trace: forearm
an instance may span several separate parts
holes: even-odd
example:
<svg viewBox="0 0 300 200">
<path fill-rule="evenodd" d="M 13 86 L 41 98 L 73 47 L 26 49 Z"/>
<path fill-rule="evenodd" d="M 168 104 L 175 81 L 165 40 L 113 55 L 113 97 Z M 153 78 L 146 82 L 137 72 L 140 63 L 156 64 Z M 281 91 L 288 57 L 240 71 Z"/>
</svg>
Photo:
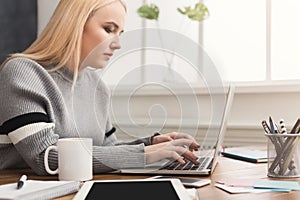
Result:
<svg viewBox="0 0 300 200">
<path fill-rule="evenodd" d="M 94 173 L 103 173 L 112 171 L 123 168 L 144 167 L 146 160 L 144 152 L 144 145 L 140 144 L 141 145 L 133 145 L 111 146 L 93 146 L 93 169 Z M 41 175 L 48 175 L 45 169 L 44 164 L 44 150 L 43 144 L 37 142 L 33 142 L 31 137 L 30 141 L 25 139 L 17 144 L 15 146 L 19 153 L 29 166 L 33 169 L 36 174 Z M 51 169 L 56 169 L 58 166 L 58 156 L 56 151 L 50 151 L 48 161 Z M 28 143 L 33 144 L 29 146 Z M 49 138 L 45 139 L 49 141 Z M 50 146 L 50 144 L 47 145 Z"/>
<path fill-rule="evenodd" d="M 114 134 L 106 138 L 105 144 L 106 146 L 109 145 L 131 145 L 144 144 L 146 146 L 152 145 L 152 141 L 154 136 L 159 135 L 159 133 L 155 133 L 153 136 L 141 138 L 131 141 L 126 142 L 118 140 L 117 139 L 115 135 Z"/>
<path fill-rule="evenodd" d="M 123 168 L 144 167 L 146 162 L 146 159 L 144 151 L 144 146 L 145 145 L 142 144 L 138 145 L 131 145 L 109 146 L 94 146 L 93 149 L 93 169 L 94 173 L 101 173 L 115 170 Z"/>
<path fill-rule="evenodd" d="M 13 139 L 12 141 L 17 151 L 21 156 L 26 163 L 33 169 L 36 174 L 41 175 L 46 175 L 48 174 L 45 169 L 44 164 L 44 153 L 47 147 L 53 145 L 57 142 L 58 138 L 58 135 L 53 133 L 53 127 L 50 127 L 39 131 L 24 138 L 19 141 Z M 49 162 L 50 168 L 54 168 L 53 169 L 57 168 L 57 152 L 53 151 L 51 151 L 49 155 Z"/>
<path fill-rule="evenodd" d="M 146 138 L 141 138 L 133 141 L 125 142 L 119 141 L 114 145 L 129 145 L 144 144 L 146 146 L 151 145 L 151 138 L 153 137 L 144 137 Z"/>
</svg>

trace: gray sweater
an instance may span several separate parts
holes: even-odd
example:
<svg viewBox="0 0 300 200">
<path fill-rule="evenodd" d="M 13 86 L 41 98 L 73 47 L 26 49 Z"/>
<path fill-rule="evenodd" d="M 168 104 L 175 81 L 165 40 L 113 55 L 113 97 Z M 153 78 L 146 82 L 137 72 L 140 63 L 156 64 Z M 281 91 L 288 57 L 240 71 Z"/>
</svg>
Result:
<svg viewBox="0 0 300 200">
<path fill-rule="evenodd" d="M 31 60 L 23 58 L 14 58 L 7 63 L 0 72 L 0 169 L 31 167 L 38 174 L 43 175 L 47 174 L 44 167 L 44 153 L 47 147 L 51 145 L 55 145 L 59 138 L 72 137 L 88 137 L 93 139 L 93 169 L 94 173 L 99 173 L 111 171 L 115 169 L 135 167 L 145 167 L 145 162 L 144 145 L 150 145 L 150 138 L 146 138 L 128 143 L 119 142 L 113 134 L 114 130 L 109 119 L 109 101 L 110 95 L 107 88 L 100 78 L 99 74 L 93 69 L 87 68 L 79 75 L 73 94 L 71 91 L 73 74 L 66 68 L 50 73 L 39 64 Z M 57 154 L 54 150 L 49 155 L 49 164 L 52 169 L 57 168 Z"/>
</svg>

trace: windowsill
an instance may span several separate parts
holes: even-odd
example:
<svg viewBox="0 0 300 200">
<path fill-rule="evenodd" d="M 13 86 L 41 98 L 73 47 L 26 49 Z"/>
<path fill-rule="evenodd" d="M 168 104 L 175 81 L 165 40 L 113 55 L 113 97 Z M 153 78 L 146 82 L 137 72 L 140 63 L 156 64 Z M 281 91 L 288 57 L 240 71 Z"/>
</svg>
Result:
<svg viewBox="0 0 300 200">
<path fill-rule="evenodd" d="M 159 84 L 155 84 L 155 86 L 145 86 L 141 87 L 141 85 L 128 85 L 118 86 L 116 90 L 114 86 L 110 85 L 111 90 L 113 91 L 114 95 L 123 95 L 134 94 L 138 96 L 143 96 L 152 95 L 150 96 L 171 95 L 178 94 L 183 95 L 196 94 L 200 95 L 203 94 L 207 94 L 207 88 L 197 85 L 197 83 L 191 83 L 189 87 L 174 83 L 166 83 L 161 86 Z M 235 94 L 249 94 L 272 93 L 296 93 L 300 92 L 300 80 L 295 80 L 291 81 L 264 81 L 242 82 L 234 82 L 235 88 Z M 223 85 L 228 85 L 228 82 Z"/>
<path fill-rule="evenodd" d="M 281 81 L 265 81 L 245 82 L 237 82 L 235 83 L 236 87 L 236 93 L 285 93 L 289 93 L 300 92 L 300 80 L 283 80 Z"/>
</svg>

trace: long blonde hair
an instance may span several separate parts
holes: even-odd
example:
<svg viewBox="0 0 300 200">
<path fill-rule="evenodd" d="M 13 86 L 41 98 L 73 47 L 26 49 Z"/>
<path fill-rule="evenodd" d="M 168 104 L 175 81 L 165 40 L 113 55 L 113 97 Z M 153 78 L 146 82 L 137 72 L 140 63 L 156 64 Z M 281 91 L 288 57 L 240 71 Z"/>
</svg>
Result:
<svg viewBox="0 0 300 200">
<path fill-rule="evenodd" d="M 73 66 L 73 81 L 76 82 L 80 63 L 80 59 L 83 32 L 86 21 L 91 17 L 96 10 L 106 5 L 116 1 L 120 1 L 126 10 L 126 5 L 120 0 L 60 0 L 60 1 L 50 20 L 43 31 L 39 36 L 32 44 L 31 46 L 21 53 L 12 54 L 9 58 L 6 59 L 2 65 L 3 66 L 10 60 L 17 57 L 29 58 L 35 61 L 44 67 L 55 64 L 55 67 L 50 70 L 52 71 L 56 71 L 70 62 Z"/>
</svg>

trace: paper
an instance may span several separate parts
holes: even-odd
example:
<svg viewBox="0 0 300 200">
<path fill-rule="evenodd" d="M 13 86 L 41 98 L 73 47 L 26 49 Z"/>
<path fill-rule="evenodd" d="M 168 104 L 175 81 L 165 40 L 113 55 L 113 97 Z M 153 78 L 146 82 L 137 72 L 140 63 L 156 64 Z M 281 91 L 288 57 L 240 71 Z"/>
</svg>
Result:
<svg viewBox="0 0 300 200">
<path fill-rule="evenodd" d="M 264 180 L 258 180 L 254 182 L 254 187 L 257 188 L 264 188 L 281 189 L 298 190 L 300 190 L 300 187 L 298 182 L 294 181 L 282 181 Z"/>
<path fill-rule="evenodd" d="M 21 189 L 17 189 L 17 183 L 6 184 L 4 185 L 0 185 L 0 200 L 3 199 L 23 199 L 21 200 L 30 199 L 50 199 L 52 198 L 61 196 L 75 192 L 79 190 L 80 182 L 72 181 L 43 181 L 27 180 L 24 185 Z"/>
<path fill-rule="evenodd" d="M 232 179 L 222 179 L 218 181 L 217 182 L 217 183 L 224 184 L 228 186 L 241 187 L 253 187 L 254 183 L 257 179 L 237 179 L 239 178 L 235 179 L 236 178 Z"/>
<path fill-rule="evenodd" d="M 269 192 L 272 190 L 268 189 L 258 189 L 251 187 L 237 187 L 229 186 L 222 184 L 216 183 L 215 186 L 228 192 L 233 194 L 242 193 L 256 193 Z"/>
<path fill-rule="evenodd" d="M 215 185 L 215 186 L 224 190 L 230 193 L 250 193 L 271 192 L 289 192 L 292 190 L 300 190 L 300 187 L 298 182 L 294 181 L 275 181 L 271 180 L 239 179 L 225 179 L 218 181 Z"/>
</svg>

